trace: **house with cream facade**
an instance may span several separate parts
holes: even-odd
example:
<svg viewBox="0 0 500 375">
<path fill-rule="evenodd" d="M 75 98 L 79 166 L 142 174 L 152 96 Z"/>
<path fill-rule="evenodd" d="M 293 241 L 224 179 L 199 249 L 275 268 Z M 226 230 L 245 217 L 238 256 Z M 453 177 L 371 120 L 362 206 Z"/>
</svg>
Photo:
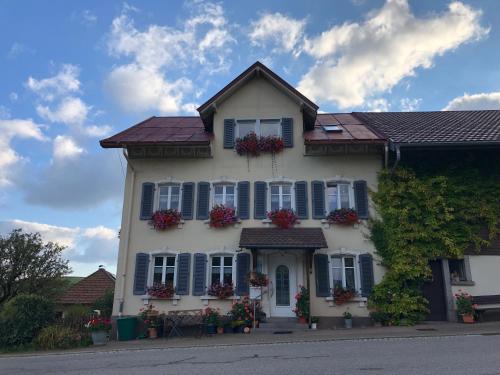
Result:
<svg viewBox="0 0 500 375">
<path fill-rule="evenodd" d="M 267 317 L 294 317 L 295 296 L 301 286 L 309 287 L 311 315 L 319 317 L 326 325 L 335 323 L 347 309 L 359 322 L 368 323 L 367 299 L 374 284 L 381 280 L 384 270 L 380 265 L 373 245 L 368 238 L 368 219 L 375 215 L 369 192 L 377 189 L 377 173 L 388 164 L 392 154 L 398 161 L 403 145 L 393 143 L 371 114 L 319 114 L 318 106 L 261 63 L 256 62 L 199 108 L 199 117 L 153 117 L 100 142 L 104 148 L 122 148 L 128 163 L 126 178 L 113 316 L 136 315 L 145 304 L 152 303 L 161 311 L 201 309 L 207 306 L 216 307 L 226 313 L 231 307 L 231 302 L 249 294 L 248 274 L 254 270 L 268 275 L 269 283 L 260 301 Z M 258 137 L 281 138 L 284 147 L 280 152 L 262 153 L 256 156 L 238 154 L 236 142 L 252 132 Z M 181 215 L 180 220 L 167 230 L 155 230 L 150 223 L 154 213 L 163 210 L 177 210 Z M 210 226 L 211 209 L 219 205 L 234 209 L 236 220 L 223 228 Z M 299 221 L 287 229 L 275 227 L 267 213 L 282 209 L 293 210 Z M 443 260 L 438 267 L 442 277 L 443 303 L 446 307 L 446 319 L 452 317 L 453 305 L 450 301 L 449 264 Z M 339 225 L 328 219 L 328 214 L 339 209 L 354 210 L 359 220 L 348 225 Z M 233 283 L 234 294 L 224 300 L 208 294 L 210 286 L 217 283 Z M 335 303 L 331 290 L 337 286 L 356 291 L 355 298 L 341 306 Z M 158 299 L 147 292 L 152 285 L 169 283 L 176 291 L 169 299 Z M 497 287 L 488 294 L 500 294 Z M 500 266 L 500 255 L 493 260 Z"/>
</svg>

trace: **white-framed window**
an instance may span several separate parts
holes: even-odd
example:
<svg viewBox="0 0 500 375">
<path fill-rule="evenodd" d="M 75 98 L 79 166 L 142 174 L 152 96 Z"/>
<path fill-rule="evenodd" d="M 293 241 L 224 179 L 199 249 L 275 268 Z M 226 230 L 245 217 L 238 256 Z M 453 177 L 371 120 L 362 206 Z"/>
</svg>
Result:
<svg viewBox="0 0 500 375">
<path fill-rule="evenodd" d="M 153 255 L 153 276 L 152 281 L 153 285 L 159 284 L 175 286 L 175 279 L 176 255 Z"/>
<path fill-rule="evenodd" d="M 243 119 L 239 120 L 236 120 L 236 127 L 235 138 L 242 138 L 251 132 L 253 132 L 258 136 L 274 136 L 281 137 L 281 119 Z"/>
<path fill-rule="evenodd" d="M 235 200 L 236 193 L 236 189 L 235 184 L 229 183 L 218 183 L 213 185 L 213 189 L 214 193 L 213 198 L 213 205 L 223 205 L 229 208 L 236 208 L 236 198 Z"/>
<path fill-rule="evenodd" d="M 293 209 L 292 184 L 290 183 L 271 183 L 269 191 L 270 191 L 270 205 L 271 211 L 282 209 Z"/>
<path fill-rule="evenodd" d="M 330 260 L 331 264 L 332 276 L 332 288 L 341 287 L 345 289 L 353 290 L 357 291 L 359 288 L 356 256 L 352 255 L 333 255 Z"/>
<path fill-rule="evenodd" d="M 180 197 L 181 193 L 180 184 L 158 184 L 158 210 L 176 209 L 180 211 Z"/>
<path fill-rule="evenodd" d="M 330 212 L 339 209 L 344 208 L 348 209 L 354 207 L 353 202 L 351 183 L 341 182 L 327 182 L 326 189 L 326 199 L 327 211 Z"/>
<path fill-rule="evenodd" d="M 217 283 L 222 283 L 220 284 L 229 283 L 233 283 L 233 255 L 215 255 L 211 257 L 210 272 L 210 285 Z"/>
</svg>

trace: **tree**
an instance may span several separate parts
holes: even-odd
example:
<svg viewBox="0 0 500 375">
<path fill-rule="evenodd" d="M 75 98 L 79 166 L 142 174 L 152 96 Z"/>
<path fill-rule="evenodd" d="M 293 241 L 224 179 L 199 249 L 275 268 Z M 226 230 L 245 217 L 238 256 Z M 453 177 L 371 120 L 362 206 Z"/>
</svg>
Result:
<svg viewBox="0 0 500 375">
<path fill-rule="evenodd" d="M 32 293 L 44 295 L 49 297 L 53 296 L 63 281 L 62 277 L 71 271 L 68 265 L 68 261 L 63 259 L 61 255 L 64 247 L 52 242 L 44 243 L 39 233 L 25 233 L 20 229 L 16 229 L 5 236 L 0 236 L 0 305 L 11 299 L 21 293 Z"/>
</svg>

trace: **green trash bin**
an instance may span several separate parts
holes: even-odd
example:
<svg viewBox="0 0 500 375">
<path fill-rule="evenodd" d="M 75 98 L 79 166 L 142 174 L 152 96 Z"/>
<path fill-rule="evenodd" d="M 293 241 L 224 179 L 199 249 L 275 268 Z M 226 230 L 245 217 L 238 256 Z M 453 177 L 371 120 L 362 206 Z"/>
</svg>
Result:
<svg viewBox="0 0 500 375">
<path fill-rule="evenodd" d="M 118 339 L 120 341 L 125 341 L 132 340 L 136 339 L 136 333 L 137 317 L 122 317 L 117 319 L 117 323 Z"/>
</svg>

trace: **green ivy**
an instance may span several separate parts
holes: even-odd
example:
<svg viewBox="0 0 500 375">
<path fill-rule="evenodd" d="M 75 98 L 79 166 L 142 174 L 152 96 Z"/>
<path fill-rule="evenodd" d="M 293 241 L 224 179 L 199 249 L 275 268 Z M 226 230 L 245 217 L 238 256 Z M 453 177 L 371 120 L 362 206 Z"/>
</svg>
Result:
<svg viewBox="0 0 500 375">
<path fill-rule="evenodd" d="M 373 193 L 373 198 L 379 217 L 371 223 L 371 238 L 383 265 L 387 271 L 381 283 L 375 286 L 368 305 L 384 316 L 393 324 L 412 324 L 424 319 L 428 311 L 428 303 L 422 294 L 422 286 L 425 279 L 431 275 L 429 261 L 438 258 L 453 258 L 462 257 L 465 249 L 472 245 L 478 250 L 486 245 L 499 233 L 500 200 L 499 170 L 490 170 L 488 174 L 476 168 L 457 168 L 431 173 L 426 173 L 406 166 L 399 168 L 392 172 L 385 170 L 379 174 L 378 191 Z M 480 237 L 480 231 L 488 228 L 488 238 Z"/>
</svg>

